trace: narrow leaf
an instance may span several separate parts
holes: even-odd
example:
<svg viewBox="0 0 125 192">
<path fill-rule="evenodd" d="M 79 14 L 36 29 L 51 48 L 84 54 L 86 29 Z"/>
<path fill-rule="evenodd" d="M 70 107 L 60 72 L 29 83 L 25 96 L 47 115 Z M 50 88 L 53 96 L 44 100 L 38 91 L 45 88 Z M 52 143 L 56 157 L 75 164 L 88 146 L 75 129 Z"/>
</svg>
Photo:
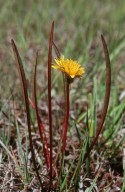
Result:
<svg viewBox="0 0 125 192">
<path fill-rule="evenodd" d="M 34 104 L 34 108 L 36 115 L 37 122 L 40 136 L 41 140 L 42 141 L 43 141 L 44 154 L 45 160 L 46 158 L 47 169 L 51 168 L 50 167 L 50 153 L 49 155 L 47 140 L 45 130 L 42 122 L 39 115 L 37 100 L 36 91 L 36 83 L 37 67 L 38 53 L 37 51 L 36 58 L 36 59 L 34 67 L 34 73 L 33 84 L 33 88 Z"/>
<path fill-rule="evenodd" d="M 110 61 L 108 49 L 104 38 L 102 34 L 101 37 L 103 48 L 104 53 L 105 57 L 106 69 L 106 88 L 104 102 L 104 106 L 103 106 L 101 119 L 99 123 L 99 125 L 97 129 L 96 135 L 91 144 L 88 150 L 87 151 L 86 156 L 85 154 L 84 161 L 85 161 L 93 147 L 97 140 L 102 129 L 106 116 L 106 115 L 108 108 L 110 95 L 111 83 L 111 72 Z"/>
<path fill-rule="evenodd" d="M 17 61 L 17 64 L 20 77 L 20 82 L 21 80 L 23 94 L 24 100 L 26 111 L 27 120 L 28 130 L 29 136 L 30 148 L 31 150 L 33 163 L 35 168 L 36 174 L 42 188 L 42 184 L 38 171 L 35 159 L 34 151 L 32 141 L 31 129 L 30 116 L 29 103 L 28 98 L 28 94 L 27 89 L 28 91 L 27 85 L 26 78 L 22 62 L 17 48 L 13 39 L 11 41 L 12 46 L 16 61 Z"/>
<path fill-rule="evenodd" d="M 54 24 L 54 20 L 52 23 L 50 34 L 49 42 L 48 55 L 48 112 L 49 126 L 50 142 L 50 186 L 52 182 L 52 116 L 51 101 L 51 71 L 52 55 L 52 48 L 53 40 Z"/>
</svg>

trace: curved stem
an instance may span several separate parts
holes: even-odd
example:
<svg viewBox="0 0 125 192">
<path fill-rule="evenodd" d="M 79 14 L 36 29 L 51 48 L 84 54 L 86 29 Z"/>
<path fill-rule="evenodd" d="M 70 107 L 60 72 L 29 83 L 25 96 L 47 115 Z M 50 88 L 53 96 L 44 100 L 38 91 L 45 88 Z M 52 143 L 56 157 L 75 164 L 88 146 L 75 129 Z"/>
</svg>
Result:
<svg viewBox="0 0 125 192">
<path fill-rule="evenodd" d="M 19 74 L 20 76 L 20 82 L 21 80 L 23 94 L 26 111 L 27 121 L 28 128 L 29 140 L 31 153 L 33 162 L 37 177 L 42 188 L 43 188 L 43 187 L 40 176 L 39 175 L 38 169 L 36 163 L 34 151 L 33 147 L 32 138 L 31 129 L 30 114 L 29 105 L 27 87 L 26 78 L 22 62 L 17 48 L 13 39 L 11 41 L 12 46 L 16 61 L 17 61 Z"/>
<path fill-rule="evenodd" d="M 85 155 L 84 160 L 85 161 L 93 147 L 96 142 L 103 127 L 104 122 L 106 117 L 106 115 L 108 108 L 110 96 L 111 82 L 111 72 L 110 61 L 108 49 L 104 38 L 102 34 L 101 37 L 103 48 L 104 53 L 105 57 L 106 69 L 106 88 L 105 95 L 104 104 L 102 112 L 102 116 L 98 126 L 96 135 L 90 146 Z"/>
</svg>

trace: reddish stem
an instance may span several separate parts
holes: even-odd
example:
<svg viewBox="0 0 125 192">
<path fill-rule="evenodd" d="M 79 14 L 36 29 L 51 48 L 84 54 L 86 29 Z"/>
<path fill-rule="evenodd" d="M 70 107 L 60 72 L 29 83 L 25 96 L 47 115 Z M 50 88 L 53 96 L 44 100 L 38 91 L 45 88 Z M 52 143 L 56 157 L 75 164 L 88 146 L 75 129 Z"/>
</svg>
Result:
<svg viewBox="0 0 125 192">
<path fill-rule="evenodd" d="M 46 161 L 47 169 L 51 168 L 50 167 L 50 153 L 49 155 L 47 140 L 45 130 L 42 122 L 39 115 L 37 100 L 36 91 L 36 79 L 37 73 L 36 69 L 37 71 L 37 66 L 38 52 L 37 52 L 35 64 L 34 69 L 34 73 L 33 84 L 33 88 L 34 104 L 34 108 L 36 115 L 37 122 L 40 136 L 41 140 L 42 141 L 43 141 L 44 156 Z"/>
<path fill-rule="evenodd" d="M 50 141 L 50 186 L 52 183 L 52 117 L 51 102 L 51 70 L 52 56 L 52 52 L 53 36 L 54 27 L 54 23 L 53 21 L 51 29 L 49 42 L 48 55 L 48 113 L 49 125 Z"/>
<path fill-rule="evenodd" d="M 105 57 L 106 69 L 106 88 L 105 95 L 104 104 L 102 112 L 102 116 L 98 126 L 96 135 L 90 146 L 85 155 L 84 160 L 84 162 L 90 153 L 93 147 L 96 142 L 103 127 L 104 122 L 106 117 L 106 115 L 108 108 L 109 100 L 110 96 L 111 82 L 111 72 L 110 61 L 108 49 L 104 38 L 102 34 L 101 37 L 103 48 L 104 53 Z"/>
<path fill-rule="evenodd" d="M 62 135 L 62 146 L 63 144 L 62 149 L 62 160 L 64 157 L 65 150 L 66 146 L 66 140 L 68 128 L 69 113 L 70 104 L 69 99 L 69 85 L 70 85 L 67 81 L 66 84 L 66 91 L 65 89 L 66 93 L 66 101 L 65 112 L 64 123 Z"/>
<path fill-rule="evenodd" d="M 13 39 L 11 41 L 13 50 L 14 52 L 15 58 L 17 62 L 18 66 L 18 69 L 20 77 L 20 82 L 21 80 L 23 94 L 25 106 L 26 110 L 27 122 L 28 127 L 29 139 L 30 146 L 32 157 L 33 162 L 37 177 L 42 188 L 43 188 L 43 187 L 40 176 L 39 175 L 38 169 L 36 163 L 34 151 L 33 147 L 32 138 L 31 129 L 30 116 L 29 103 L 28 98 L 28 94 L 27 89 L 28 91 L 26 80 L 26 78 L 23 66 L 20 55 L 19 54 L 18 50 Z"/>
<path fill-rule="evenodd" d="M 37 117 L 37 113 L 36 116 L 38 119 L 37 120 L 40 136 L 42 142 L 43 141 L 44 154 L 46 161 L 47 165 L 47 169 L 51 168 L 50 167 L 50 156 L 48 148 L 47 140 L 46 136 L 45 129 L 41 120 L 39 116 Z M 35 111 L 36 114 L 37 112 L 36 111 L 35 104 L 29 97 L 29 102 L 31 106 Z"/>
<path fill-rule="evenodd" d="M 61 55 L 59 50 L 54 41 L 53 40 L 53 45 L 58 59 L 59 59 Z"/>
</svg>

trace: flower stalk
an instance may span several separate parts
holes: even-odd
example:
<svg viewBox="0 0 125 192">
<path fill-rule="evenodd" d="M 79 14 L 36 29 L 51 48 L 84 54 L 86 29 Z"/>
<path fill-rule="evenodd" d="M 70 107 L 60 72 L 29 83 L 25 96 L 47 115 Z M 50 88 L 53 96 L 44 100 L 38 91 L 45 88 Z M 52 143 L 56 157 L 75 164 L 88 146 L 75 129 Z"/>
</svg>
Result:
<svg viewBox="0 0 125 192">
<path fill-rule="evenodd" d="M 53 68 L 62 72 L 64 79 L 64 83 L 65 101 L 65 105 L 64 122 L 62 132 L 62 161 L 63 163 L 64 156 L 66 145 L 67 134 L 68 128 L 69 113 L 70 107 L 70 92 L 69 87 L 70 89 L 70 84 L 73 82 L 74 78 L 79 77 L 81 78 L 82 76 L 85 72 L 84 68 L 82 68 L 80 64 L 78 62 L 71 59 L 65 59 L 64 57 L 57 57 L 59 58 L 55 59 L 55 64 L 52 65 Z M 56 48 L 55 45 L 54 47 Z M 57 55 L 59 56 L 59 54 Z"/>
<path fill-rule="evenodd" d="M 69 92 L 70 90 L 69 89 L 70 85 L 68 81 L 66 81 L 66 91 L 65 89 L 66 93 L 66 99 L 65 104 L 66 104 L 65 108 L 65 112 L 64 123 L 62 133 L 62 158 L 63 160 L 64 156 L 66 145 L 66 140 L 68 128 L 69 113 L 70 107 L 70 103 Z"/>
</svg>

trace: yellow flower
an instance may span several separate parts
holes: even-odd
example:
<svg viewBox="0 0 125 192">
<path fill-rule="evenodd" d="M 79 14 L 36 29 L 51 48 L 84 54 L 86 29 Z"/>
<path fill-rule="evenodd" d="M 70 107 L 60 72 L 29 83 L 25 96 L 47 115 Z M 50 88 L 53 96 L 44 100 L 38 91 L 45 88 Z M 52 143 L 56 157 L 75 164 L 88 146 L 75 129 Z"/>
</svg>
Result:
<svg viewBox="0 0 125 192">
<path fill-rule="evenodd" d="M 55 59 L 55 64 L 52 65 L 53 68 L 59 70 L 64 73 L 68 75 L 69 77 L 73 79 L 73 78 L 77 77 L 81 77 L 85 72 L 84 68 L 82 68 L 80 64 L 78 62 L 71 59 L 64 59 L 64 57 L 60 57 L 59 59 Z"/>
</svg>

